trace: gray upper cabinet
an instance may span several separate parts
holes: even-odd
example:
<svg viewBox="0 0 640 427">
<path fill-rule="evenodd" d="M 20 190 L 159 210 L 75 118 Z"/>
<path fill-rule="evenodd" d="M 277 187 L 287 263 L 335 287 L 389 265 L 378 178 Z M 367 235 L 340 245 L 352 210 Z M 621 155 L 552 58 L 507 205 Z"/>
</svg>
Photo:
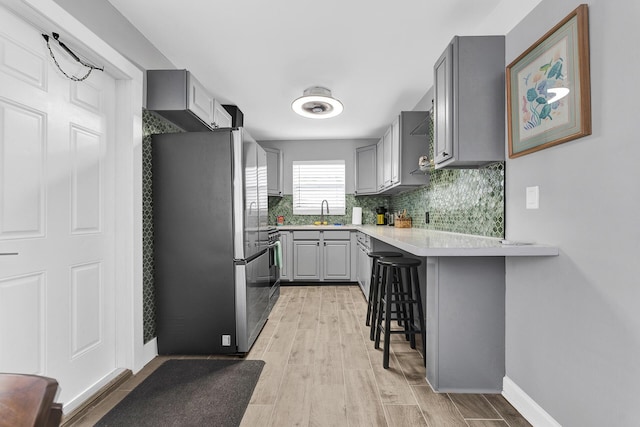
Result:
<svg viewBox="0 0 640 427">
<path fill-rule="evenodd" d="M 377 192 L 384 190 L 383 171 L 383 159 L 384 155 L 383 150 L 383 138 L 381 138 L 376 145 L 376 184 Z"/>
<path fill-rule="evenodd" d="M 392 158 L 392 130 L 390 126 L 386 131 L 383 137 L 383 154 L 382 159 L 383 167 L 382 165 L 383 176 L 382 183 L 384 189 L 389 188 L 392 184 L 392 163 L 395 159 Z"/>
<path fill-rule="evenodd" d="M 231 117 L 194 76 L 188 70 L 147 70 L 147 110 L 154 111 L 186 131 L 204 131 L 220 127 L 231 127 Z"/>
<path fill-rule="evenodd" d="M 391 172 L 390 185 L 394 185 L 400 182 L 400 131 L 399 116 L 393 122 L 390 128 L 390 134 L 391 142 L 390 146 L 391 166 Z"/>
<path fill-rule="evenodd" d="M 505 49 L 504 36 L 455 36 L 434 66 L 434 162 L 436 168 L 475 168 L 499 161 L 504 161 L 505 152 L 504 143 L 505 88 L 504 79 L 504 63 Z"/>
<path fill-rule="evenodd" d="M 283 188 L 284 184 L 283 175 L 283 154 L 279 149 L 269 148 L 264 148 L 267 156 L 267 180 L 268 190 L 267 192 L 269 196 L 283 196 Z"/>
<path fill-rule="evenodd" d="M 370 146 L 360 147 L 355 150 L 356 165 L 355 170 L 356 175 L 355 178 L 356 186 L 355 195 L 375 194 L 377 192 L 376 171 L 376 145 L 372 145 Z"/>
<path fill-rule="evenodd" d="M 213 115 L 214 111 L 213 107 L 214 103 L 214 99 L 193 75 L 189 72 L 185 70 L 179 70 L 186 73 L 187 97 L 186 95 L 187 109 L 190 111 L 206 124 L 211 127 L 213 121 Z M 153 93 L 158 93 L 156 89 Z"/>
<path fill-rule="evenodd" d="M 428 140 L 425 132 L 416 133 L 412 132 L 429 120 L 429 113 L 425 111 L 403 111 L 395 119 L 385 132 L 384 136 L 374 145 L 360 148 L 356 150 L 356 184 L 357 194 L 393 194 L 414 187 L 428 184 L 428 175 L 417 171 L 419 157 L 428 154 Z M 367 183 L 375 176 L 376 180 L 376 189 L 373 193 L 368 191 L 365 193 L 358 181 L 361 176 L 367 176 Z M 371 161 L 375 161 L 375 174 L 367 172 Z M 369 148 L 372 150 L 370 154 L 365 150 Z M 375 160 L 373 155 L 375 149 Z"/>
<path fill-rule="evenodd" d="M 389 148 L 382 151 L 388 159 L 389 166 L 383 166 L 388 169 L 388 179 L 380 192 L 387 194 L 394 194 L 416 186 L 427 185 L 429 176 L 417 171 L 419 157 L 428 154 L 428 140 L 425 134 L 415 134 L 411 132 L 427 119 L 429 113 L 425 111 L 403 111 L 393 122 L 388 129 L 383 140 L 388 140 Z"/>
<path fill-rule="evenodd" d="M 232 127 L 232 118 L 231 116 L 218 101 L 214 99 L 213 104 L 212 127 L 215 128 L 228 128 Z"/>
</svg>

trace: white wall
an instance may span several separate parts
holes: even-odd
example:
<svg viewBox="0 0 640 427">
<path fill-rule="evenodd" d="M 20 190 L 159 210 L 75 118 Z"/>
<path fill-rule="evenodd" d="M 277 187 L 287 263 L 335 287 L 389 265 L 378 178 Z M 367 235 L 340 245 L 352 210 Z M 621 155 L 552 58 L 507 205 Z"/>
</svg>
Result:
<svg viewBox="0 0 640 427">
<path fill-rule="evenodd" d="M 513 258 L 507 260 L 506 329 L 506 375 L 530 397 L 563 426 L 637 426 L 640 422 L 638 416 L 640 373 L 640 229 L 638 215 L 640 211 L 640 146 L 636 133 L 640 112 L 637 83 L 640 72 L 640 55 L 636 45 L 640 38 L 640 1 L 592 0 L 589 5 L 593 135 L 508 161 L 506 165 L 506 230 L 508 239 L 537 241 L 559 246 L 561 252 L 559 257 L 537 259 Z M 506 60 L 508 64 L 581 3 L 574 0 L 544 0 L 506 36 Z M 540 210 L 525 210 L 525 186 L 540 187 Z"/>
<path fill-rule="evenodd" d="M 284 194 L 292 194 L 292 161 L 318 160 L 345 160 L 345 185 L 347 194 L 354 194 L 355 188 L 355 148 L 377 143 L 377 139 L 346 139 L 344 140 L 281 140 L 259 141 L 260 146 L 280 149 L 283 153 L 284 157 Z"/>
<path fill-rule="evenodd" d="M 106 0 L 53 0 L 57 3 L 101 38 L 141 69 L 153 69 L 176 68 L 173 64 L 159 51 L 116 9 Z M 149 13 L 153 13 L 151 3 Z"/>
</svg>

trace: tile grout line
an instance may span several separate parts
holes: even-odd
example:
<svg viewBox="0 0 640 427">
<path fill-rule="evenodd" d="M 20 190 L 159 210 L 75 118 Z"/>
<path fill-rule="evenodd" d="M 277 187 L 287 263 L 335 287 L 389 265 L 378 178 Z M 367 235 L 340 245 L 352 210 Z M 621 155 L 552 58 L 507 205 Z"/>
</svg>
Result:
<svg viewBox="0 0 640 427">
<path fill-rule="evenodd" d="M 487 396 L 482 395 L 482 396 L 493 409 L 502 417 L 501 419 L 506 423 L 508 427 L 511 427 L 510 423 L 506 420 L 504 416 L 486 397 Z"/>
</svg>

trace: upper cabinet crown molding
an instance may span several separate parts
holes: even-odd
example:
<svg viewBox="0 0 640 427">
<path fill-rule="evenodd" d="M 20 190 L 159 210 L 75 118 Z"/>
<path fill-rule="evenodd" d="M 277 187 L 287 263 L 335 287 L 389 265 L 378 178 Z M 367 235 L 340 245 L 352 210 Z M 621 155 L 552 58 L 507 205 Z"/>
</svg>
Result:
<svg viewBox="0 0 640 427">
<path fill-rule="evenodd" d="M 474 168 L 505 160 L 504 134 L 505 94 L 505 40 L 504 36 L 455 36 L 434 66 L 434 157 L 435 168 Z"/>
<path fill-rule="evenodd" d="M 231 116 L 222 106 L 188 70 L 147 70 L 147 109 L 155 112 L 164 117 L 186 131 L 204 131 L 222 127 L 231 127 Z"/>
</svg>

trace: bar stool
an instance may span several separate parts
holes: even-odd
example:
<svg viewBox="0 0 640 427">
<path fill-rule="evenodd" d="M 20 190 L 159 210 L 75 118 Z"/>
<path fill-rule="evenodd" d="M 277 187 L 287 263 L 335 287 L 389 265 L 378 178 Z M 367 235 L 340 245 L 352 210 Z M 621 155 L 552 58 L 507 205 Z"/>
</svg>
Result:
<svg viewBox="0 0 640 427">
<path fill-rule="evenodd" d="M 379 296 L 380 270 L 377 261 L 383 257 L 391 258 L 398 257 L 403 257 L 402 253 L 386 251 L 379 251 L 375 252 L 369 252 L 368 256 L 372 258 L 373 262 L 372 264 L 369 293 L 366 323 L 366 327 L 371 325 L 370 338 L 373 342 L 375 331 L 375 322 L 377 309 L 379 302 Z"/>
<path fill-rule="evenodd" d="M 423 364 L 426 359 L 425 321 L 418 276 L 418 266 L 422 265 L 419 259 L 401 257 L 403 258 L 381 258 L 377 260 L 382 278 L 380 289 L 379 306 L 377 312 L 375 339 L 375 349 L 380 348 L 380 335 L 384 332 L 383 366 L 386 370 L 389 366 L 389 358 L 390 338 L 392 334 L 404 334 L 409 338 L 411 349 L 416 347 L 415 334 L 421 334 L 423 349 Z M 402 329 L 391 330 L 392 314 L 396 314 L 394 320 L 402 320 Z M 418 326 L 415 322 L 414 311 L 417 311 Z M 395 282 L 399 286 L 392 286 Z"/>
</svg>

